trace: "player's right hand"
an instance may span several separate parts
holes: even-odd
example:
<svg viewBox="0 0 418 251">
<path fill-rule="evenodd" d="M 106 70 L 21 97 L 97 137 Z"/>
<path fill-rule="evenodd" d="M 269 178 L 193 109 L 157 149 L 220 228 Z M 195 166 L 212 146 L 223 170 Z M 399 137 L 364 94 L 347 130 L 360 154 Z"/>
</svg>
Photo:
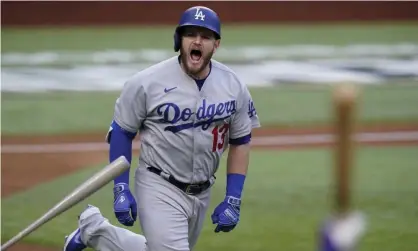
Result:
<svg viewBox="0 0 418 251">
<path fill-rule="evenodd" d="M 122 224 L 126 226 L 133 226 L 137 216 L 137 204 L 134 197 L 131 192 L 128 184 L 124 183 L 115 184 L 113 191 L 114 193 L 114 209 L 115 215 L 118 221 Z"/>
</svg>

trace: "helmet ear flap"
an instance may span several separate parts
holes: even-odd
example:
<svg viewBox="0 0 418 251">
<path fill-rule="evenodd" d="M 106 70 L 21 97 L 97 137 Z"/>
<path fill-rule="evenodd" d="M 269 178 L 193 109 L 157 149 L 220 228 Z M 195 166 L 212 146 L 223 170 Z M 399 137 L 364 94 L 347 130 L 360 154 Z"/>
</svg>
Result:
<svg viewBox="0 0 418 251">
<path fill-rule="evenodd" d="M 174 51 L 177 52 L 178 52 L 181 46 L 181 38 L 177 31 L 174 34 Z"/>
</svg>

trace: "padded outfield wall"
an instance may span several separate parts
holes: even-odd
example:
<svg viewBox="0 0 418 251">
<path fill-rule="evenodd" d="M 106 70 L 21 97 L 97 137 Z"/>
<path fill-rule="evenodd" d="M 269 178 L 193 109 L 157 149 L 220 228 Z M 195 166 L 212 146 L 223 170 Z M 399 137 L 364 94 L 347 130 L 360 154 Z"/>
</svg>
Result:
<svg viewBox="0 0 418 251">
<path fill-rule="evenodd" d="M 172 24 L 177 21 L 179 15 L 184 9 L 194 5 L 205 5 L 216 10 L 222 19 L 223 23 L 255 23 L 278 22 L 319 22 L 342 21 L 357 21 L 418 20 L 418 2 L 365 2 L 361 1 L 353 2 L 309 2 L 225 2 L 174 2 L 83 2 L 79 1 L 59 2 L 30 2 L 16 1 L 14 2 L 2 2 L 2 26 L 17 25 L 97 25 L 158 24 Z"/>
</svg>

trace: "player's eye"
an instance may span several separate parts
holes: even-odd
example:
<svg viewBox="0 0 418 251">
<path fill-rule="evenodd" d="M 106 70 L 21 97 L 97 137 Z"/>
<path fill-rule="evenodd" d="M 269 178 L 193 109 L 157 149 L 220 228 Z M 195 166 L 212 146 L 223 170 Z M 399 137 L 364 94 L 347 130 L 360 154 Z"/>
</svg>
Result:
<svg viewBox="0 0 418 251">
<path fill-rule="evenodd" d="M 189 37 L 193 37 L 197 36 L 198 33 L 196 31 L 190 30 L 185 30 L 183 34 L 184 36 Z"/>
</svg>

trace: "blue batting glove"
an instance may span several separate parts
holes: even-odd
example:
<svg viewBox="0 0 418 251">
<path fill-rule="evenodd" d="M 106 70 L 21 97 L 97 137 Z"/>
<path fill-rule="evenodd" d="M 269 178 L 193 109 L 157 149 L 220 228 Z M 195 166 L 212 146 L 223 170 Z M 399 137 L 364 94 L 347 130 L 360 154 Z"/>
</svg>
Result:
<svg viewBox="0 0 418 251">
<path fill-rule="evenodd" d="M 217 224 L 215 231 L 216 233 L 221 232 L 229 232 L 234 229 L 237 224 L 238 224 L 240 215 L 240 211 L 241 199 L 231 196 L 226 196 L 223 202 L 222 202 L 215 208 L 214 212 L 211 217 L 213 224 Z"/>
<path fill-rule="evenodd" d="M 133 226 L 137 216 L 137 204 L 132 194 L 129 189 L 129 185 L 125 183 L 116 183 L 113 190 L 114 194 L 114 212 L 117 219 L 120 223 L 126 226 Z"/>
</svg>

